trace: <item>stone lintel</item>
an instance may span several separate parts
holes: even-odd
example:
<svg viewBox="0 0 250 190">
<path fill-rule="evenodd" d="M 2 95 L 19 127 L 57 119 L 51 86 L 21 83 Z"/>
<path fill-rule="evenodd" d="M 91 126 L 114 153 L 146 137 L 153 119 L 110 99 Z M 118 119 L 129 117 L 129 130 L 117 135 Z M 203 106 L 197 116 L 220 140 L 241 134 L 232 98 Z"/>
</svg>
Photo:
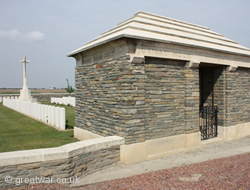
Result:
<svg viewBox="0 0 250 190">
<path fill-rule="evenodd" d="M 131 55 L 130 58 L 131 63 L 144 63 L 145 62 L 145 58 L 144 55 Z"/>
<path fill-rule="evenodd" d="M 230 65 L 228 68 L 229 71 L 232 72 L 236 71 L 238 67 L 236 66 Z"/>
<path fill-rule="evenodd" d="M 200 63 L 201 62 L 189 61 L 188 61 L 186 65 L 186 67 L 191 68 L 198 68 Z"/>
</svg>

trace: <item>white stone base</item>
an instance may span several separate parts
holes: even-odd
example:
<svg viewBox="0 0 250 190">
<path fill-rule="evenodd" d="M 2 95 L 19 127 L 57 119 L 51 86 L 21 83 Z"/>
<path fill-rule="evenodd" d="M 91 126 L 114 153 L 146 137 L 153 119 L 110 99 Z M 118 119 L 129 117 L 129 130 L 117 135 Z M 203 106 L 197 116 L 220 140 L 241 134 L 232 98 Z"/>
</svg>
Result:
<svg viewBox="0 0 250 190">
<path fill-rule="evenodd" d="M 23 101 L 36 102 L 37 102 L 37 100 L 32 98 L 31 93 L 29 89 L 21 89 L 20 92 L 19 100 Z"/>
<path fill-rule="evenodd" d="M 224 127 L 218 126 L 218 137 L 225 139 L 227 139 L 238 138 L 250 135 L 250 122 L 246 123 L 238 124 L 237 125 L 228 127 Z"/>
<path fill-rule="evenodd" d="M 158 158 L 171 154 L 175 154 L 175 153 L 183 151 L 188 148 L 192 148 L 200 146 L 201 140 L 201 136 L 200 131 L 196 133 L 179 135 L 175 136 L 161 138 L 149 140 L 141 143 L 137 143 L 128 145 L 121 145 L 121 158 L 120 156 L 121 163 L 128 164 L 139 162 L 146 160 L 149 160 Z"/>
<path fill-rule="evenodd" d="M 86 140 L 98 138 L 103 137 L 101 136 L 86 130 L 76 127 L 74 127 L 74 137 L 78 139 L 79 140 Z"/>
</svg>

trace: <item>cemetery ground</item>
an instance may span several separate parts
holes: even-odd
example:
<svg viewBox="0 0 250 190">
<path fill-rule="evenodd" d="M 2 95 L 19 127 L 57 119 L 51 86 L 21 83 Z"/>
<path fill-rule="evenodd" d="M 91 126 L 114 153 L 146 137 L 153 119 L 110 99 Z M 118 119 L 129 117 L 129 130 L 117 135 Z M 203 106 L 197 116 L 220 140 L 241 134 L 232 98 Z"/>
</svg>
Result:
<svg viewBox="0 0 250 190">
<path fill-rule="evenodd" d="M 14 151 L 21 150 L 25 150 L 41 148 L 57 147 L 66 144 L 78 141 L 77 139 L 73 138 L 73 130 L 59 131 L 52 127 L 38 121 L 32 119 L 24 115 L 5 107 L 0 103 L 0 152 Z M 69 125 L 73 126 L 73 122 L 66 116 L 67 119 L 69 119 Z"/>
</svg>

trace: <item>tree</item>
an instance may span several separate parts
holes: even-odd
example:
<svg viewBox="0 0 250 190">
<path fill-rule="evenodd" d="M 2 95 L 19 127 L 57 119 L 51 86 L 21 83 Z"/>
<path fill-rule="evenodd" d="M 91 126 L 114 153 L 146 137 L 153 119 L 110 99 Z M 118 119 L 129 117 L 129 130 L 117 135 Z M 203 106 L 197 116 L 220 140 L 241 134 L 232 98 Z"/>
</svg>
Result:
<svg viewBox="0 0 250 190">
<path fill-rule="evenodd" d="M 66 79 L 68 87 L 64 89 L 69 93 L 70 93 L 74 92 L 74 88 L 73 90 L 72 86 L 69 85 L 69 83 L 68 79 Z"/>
</svg>

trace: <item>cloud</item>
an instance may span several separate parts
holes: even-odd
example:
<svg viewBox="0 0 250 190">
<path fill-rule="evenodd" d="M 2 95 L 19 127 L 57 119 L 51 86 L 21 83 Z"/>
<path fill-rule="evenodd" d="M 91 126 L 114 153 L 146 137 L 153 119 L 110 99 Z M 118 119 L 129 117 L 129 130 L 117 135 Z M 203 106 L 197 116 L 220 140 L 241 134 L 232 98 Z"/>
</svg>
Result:
<svg viewBox="0 0 250 190">
<path fill-rule="evenodd" d="M 5 31 L 0 31 L 0 39 L 7 39 L 14 40 L 18 39 L 21 35 L 21 33 L 17 30 L 13 29 L 15 30 Z"/>
<path fill-rule="evenodd" d="M 33 41 L 40 41 L 44 39 L 44 34 L 38 31 L 33 31 L 35 32 L 30 32 L 25 34 L 22 36 L 22 40 Z"/>
<path fill-rule="evenodd" d="M 35 41 L 40 41 L 44 40 L 44 34 L 42 32 L 36 31 L 26 33 L 22 33 L 15 29 L 8 31 L 0 31 L 0 39 L 10 40 L 15 41 L 22 41 L 26 42 Z"/>
</svg>

